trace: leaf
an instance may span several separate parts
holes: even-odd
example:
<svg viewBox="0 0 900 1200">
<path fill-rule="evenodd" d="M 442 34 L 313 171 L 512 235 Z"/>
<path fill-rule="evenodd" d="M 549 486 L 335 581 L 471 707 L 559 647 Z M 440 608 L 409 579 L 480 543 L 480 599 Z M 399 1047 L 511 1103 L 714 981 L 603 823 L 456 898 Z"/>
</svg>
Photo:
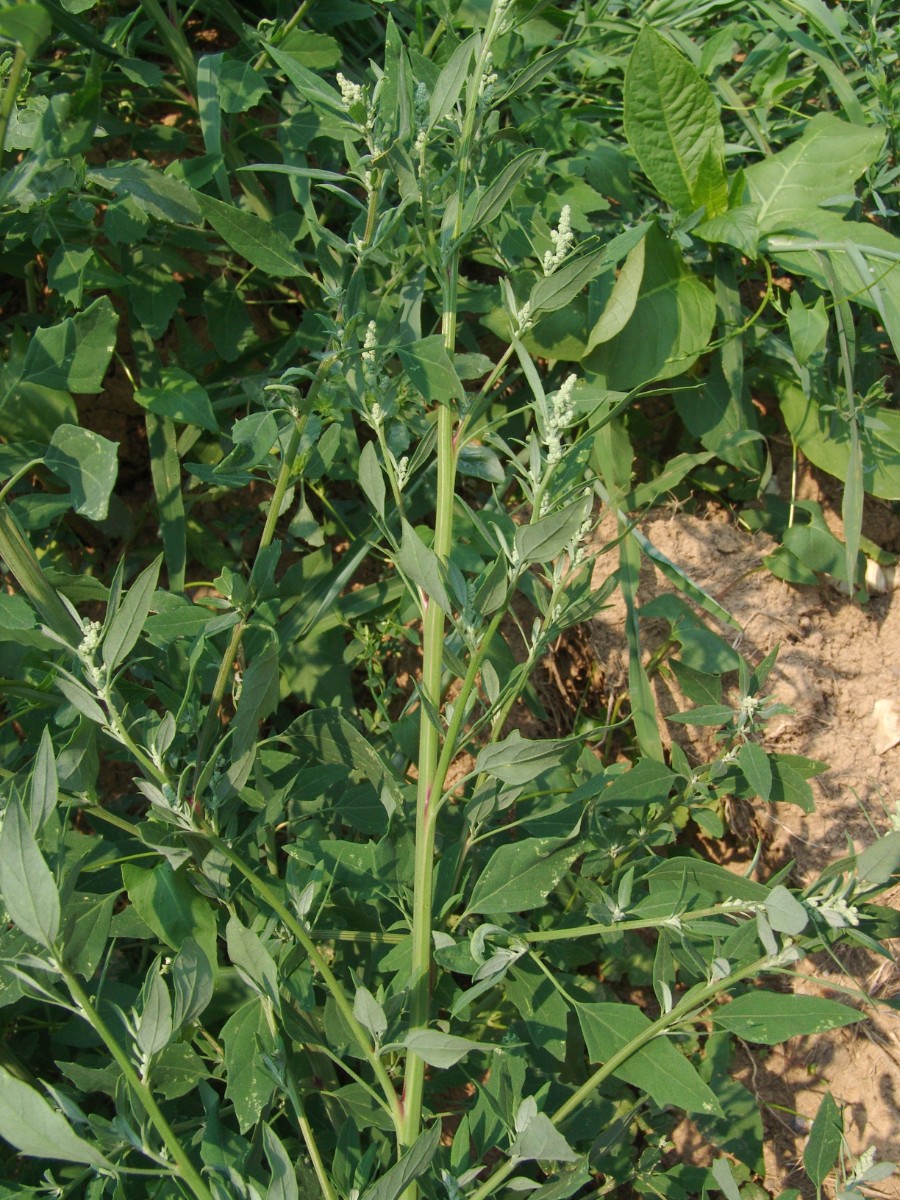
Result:
<svg viewBox="0 0 900 1200">
<path fill-rule="evenodd" d="M 664 803 L 680 777 L 663 763 L 653 758 L 641 758 L 634 767 L 615 778 L 600 794 L 597 803 L 602 807 L 640 808 L 655 803 Z"/>
<path fill-rule="evenodd" d="M 263 1145 L 270 1170 L 270 1180 L 266 1193 L 265 1200 L 300 1200 L 296 1174 L 293 1162 L 282 1142 L 267 1123 L 262 1126 L 262 1137 Z"/>
<path fill-rule="evenodd" d="M 173 1022 L 176 1029 L 193 1022 L 208 1006 L 213 997 L 214 983 L 213 968 L 206 954 L 192 937 L 186 937 L 172 964 L 171 973 L 174 994 L 173 1013 Z"/>
<path fill-rule="evenodd" d="M 476 759 L 475 771 L 489 773 L 509 786 L 518 786 L 534 780 L 544 772 L 559 765 L 567 742 L 549 739 L 524 739 L 518 729 L 514 731 L 501 742 L 492 743 L 482 748 Z"/>
<path fill-rule="evenodd" d="M 64 423 L 55 430 L 45 456 L 46 466 L 69 485 L 73 505 L 78 513 L 95 521 L 103 520 L 107 517 L 109 500 L 118 473 L 117 444 L 92 431 Z"/>
<path fill-rule="evenodd" d="M 450 112 L 457 102 L 466 79 L 471 60 L 476 44 L 476 35 L 472 34 L 459 44 L 443 67 L 435 83 L 431 93 L 427 129 L 431 129 Z"/>
<path fill-rule="evenodd" d="M 38 749 L 33 763 L 29 794 L 29 813 L 32 830 L 38 832 L 57 805 L 59 793 L 57 768 L 49 727 L 45 726 L 42 732 Z"/>
<path fill-rule="evenodd" d="M 887 883 L 900 869 L 900 831 L 893 831 L 878 839 L 864 850 L 857 858 L 856 863 L 857 874 L 860 882 L 876 886 Z"/>
<path fill-rule="evenodd" d="M 689 368 L 707 347 L 715 320 L 715 299 L 701 279 L 688 269 L 676 244 L 666 238 L 654 224 L 646 235 L 645 260 L 637 302 L 631 315 L 621 332 L 592 351 L 583 360 L 586 371 L 595 375 L 610 389 L 625 392 L 652 380 L 670 378 Z"/>
<path fill-rule="evenodd" d="M 645 174 L 665 199 L 685 217 L 705 204 L 709 218 L 724 208 L 727 191 L 724 163 L 724 134 L 713 94 L 697 69 L 650 25 L 645 25 L 639 34 L 626 69 L 624 95 L 624 121 L 626 137 Z"/>
<path fill-rule="evenodd" d="M 38 1092 L 0 1066 L 0 1135 L 21 1153 L 27 1156 L 105 1168 L 114 1172 L 114 1166 L 92 1145 L 74 1133 L 66 1119 L 49 1105 Z"/>
<path fill-rule="evenodd" d="M 448 1069 L 460 1061 L 471 1051 L 485 1048 L 479 1042 L 429 1029 L 414 1029 L 407 1034 L 402 1043 L 408 1051 L 415 1054 L 429 1065 L 441 1069 Z"/>
<path fill-rule="evenodd" d="M 761 746 L 756 743 L 747 741 L 743 744 L 738 753 L 738 763 L 744 775 L 751 787 L 763 801 L 768 801 L 771 795 L 772 781 L 772 767 L 768 756 Z"/>
<path fill-rule="evenodd" d="M 397 568 L 448 616 L 452 616 L 452 606 L 443 581 L 441 563 L 434 551 L 425 544 L 410 524 L 404 519 L 402 523 L 401 545 L 395 559 Z"/>
<path fill-rule="evenodd" d="M 257 935 L 250 929 L 243 925 L 237 917 L 232 914 L 226 926 L 226 939 L 228 954 L 232 963 L 260 994 L 268 999 L 277 1010 L 279 1006 L 279 995 L 278 972 L 274 959 Z"/>
<path fill-rule="evenodd" d="M 877 158 L 883 145 L 884 135 L 880 129 L 848 124 L 829 113 L 819 113 L 808 121 L 801 136 L 777 153 L 746 168 L 745 178 L 751 200 L 758 206 L 758 225 L 762 235 L 803 225 L 806 216 L 824 202 L 840 196 L 851 196 L 855 182 Z"/>
<path fill-rule="evenodd" d="M 577 1162 L 580 1156 L 574 1152 L 564 1137 L 556 1128 L 545 1113 L 537 1113 L 529 1122 L 526 1128 L 518 1134 L 510 1147 L 509 1153 L 511 1157 L 523 1160 L 541 1160 L 557 1162 Z"/>
<path fill-rule="evenodd" d="M 31 385 L 80 393 L 96 393 L 100 391 L 116 342 L 119 318 L 107 296 L 98 299 L 81 312 L 54 325 L 35 330 L 28 344 L 21 370 L 21 379 Z"/>
<path fill-rule="evenodd" d="M 60 900 L 55 881 L 34 837 L 31 826 L 18 797 L 14 795 L 5 809 L 2 831 L 0 835 L 0 891 L 9 917 L 20 930 L 46 948 L 51 949 L 56 941 L 60 925 Z"/>
<path fill-rule="evenodd" d="M 405 371 L 413 385 L 426 401 L 445 404 L 452 400 L 465 400 L 465 392 L 441 335 L 434 335 L 398 347 L 397 352 Z"/>
<path fill-rule="evenodd" d="M 163 1049 L 171 1039 L 173 1031 L 171 998 L 166 984 L 160 973 L 158 959 L 156 969 L 152 969 L 146 978 L 142 990 L 143 1003 L 136 1033 L 137 1043 L 146 1056 L 154 1055 Z"/>
<path fill-rule="evenodd" d="M 769 888 L 762 884 L 737 874 L 717 864 L 699 859 L 683 857 L 674 857 L 660 863 L 648 873 L 651 890 L 660 885 L 669 889 L 673 884 L 680 890 L 690 887 L 719 901 L 734 898 L 765 902 L 769 894 Z"/>
<path fill-rule="evenodd" d="M 222 111 L 226 113 L 243 113 L 259 103 L 263 96 L 267 95 L 270 89 L 265 77 L 253 68 L 249 63 L 230 60 L 221 64 L 217 74 L 217 88 Z"/>
<path fill-rule="evenodd" d="M 717 705 L 721 704 L 722 691 L 721 678 L 717 675 L 697 670 L 676 659 L 669 659 L 669 665 L 687 699 L 698 705 L 710 704 Z"/>
<path fill-rule="evenodd" d="M 87 980 L 93 977 L 105 954 L 111 923 L 113 908 L 118 896 L 114 894 L 99 895 L 77 894 L 66 899 L 65 910 L 64 958 L 67 966 Z"/>
<path fill-rule="evenodd" d="M 139 916 L 163 942 L 175 950 L 180 950 L 186 939 L 192 938 L 199 944 L 211 964 L 216 963 L 216 920 L 214 912 L 207 901 L 197 893 L 188 881 L 186 866 L 175 871 L 168 862 L 163 862 L 153 868 L 146 869 L 125 863 L 122 868 L 122 876 L 125 889 Z"/>
<path fill-rule="evenodd" d="M 549 276 L 542 276 L 533 285 L 529 298 L 533 312 L 552 312 L 569 304 L 594 279 L 629 254 L 641 242 L 649 227 L 647 223 L 637 225 L 612 239 L 609 243 L 599 249 L 580 254 L 569 259 Z"/>
<path fill-rule="evenodd" d="M 843 1123 L 841 1113 L 830 1091 L 826 1091 L 821 1102 L 810 1132 L 803 1154 L 804 1167 L 808 1176 L 817 1189 L 821 1188 L 835 1165 L 843 1141 Z"/>
<path fill-rule="evenodd" d="M 195 193 L 183 182 L 158 170 L 145 161 L 138 159 L 123 163 L 89 170 L 86 177 L 87 181 L 120 195 L 128 197 L 143 211 L 160 220 L 182 224 L 196 225 L 200 222 L 201 214 Z"/>
<path fill-rule="evenodd" d="M 632 1053 L 613 1073 L 619 1078 L 645 1092 L 660 1106 L 673 1106 L 685 1111 L 724 1116 L 718 1100 L 685 1056 L 664 1036 L 658 1036 Z M 604 1063 L 627 1047 L 630 1042 L 644 1034 L 652 1023 L 637 1006 L 621 1003 L 577 1004 L 577 1013 L 587 1047 L 589 1059 L 592 1063 Z"/>
<path fill-rule="evenodd" d="M 804 366 L 814 353 L 823 349 L 829 328 L 829 319 L 826 312 L 824 296 L 820 295 L 812 307 L 807 308 L 795 290 L 791 295 L 787 321 L 792 348 L 799 363 Z"/>
<path fill-rule="evenodd" d="M 287 278 L 308 277 L 308 273 L 287 236 L 276 226 L 251 213 L 198 192 L 195 196 L 203 215 L 227 244 L 253 266 L 274 278 Z"/>
<path fill-rule="evenodd" d="M 3 39 L 17 43 L 23 47 L 27 60 L 34 60 L 45 40 L 52 34 L 52 23 L 49 15 L 42 5 L 34 3 L 26 3 L 5 7 L 0 11 L 0 35 Z"/>
<path fill-rule="evenodd" d="M 385 513 L 386 489 L 381 467 L 378 460 L 378 456 L 373 443 L 367 441 L 360 454 L 358 471 L 359 483 L 367 499 L 379 517 L 384 521 Z"/>
<path fill-rule="evenodd" d="M 152 604 L 162 560 L 161 555 L 141 573 L 129 589 L 125 599 L 111 621 L 102 645 L 102 655 L 104 664 L 111 673 L 126 658 L 138 641 Z"/>
<path fill-rule="evenodd" d="M 500 914 L 526 911 L 542 906 L 563 878 L 571 865 L 583 850 L 580 844 L 553 838 L 529 838 L 497 849 L 478 878 L 467 908 L 469 913 Z"/>
<path fill-rule="evenodd" d="M 441 1121 L 436 1120 L 429 1129 L 420 1134 L 410 1149 L 378 1180 L 365 1191 L 359 1200 L 397 1200 L 410 1184 L 425 1173 L 437 1151 L 441 1134 Z"/>
<path fill-rule="evenodd" d="M 782 885 L 777 885 L 771 889 L 765 901 L 766 915 L 773 930 L 790 935 L 797 935 L 805 929 L 809 921 L 809 913 L 803 904 L 798 900 Z"/>
<path fill-rule="evenodd" d="M 713 1161 L 711 1170 L 714 1178 L 727 1200 L 741 1200 L 741 1194 L 733 1175 L 729 1161 L 725 1158 L 718 1158 Z"/>
<path fill-rule="evenodd" d="M 275 1087 L 275 1081 L 263 1062 L 262 1053 L 271 1054 L 276 1047 L 266 1014 L 266 1006 L 262 999 L 255 997 L 237 1009 L 225 1023 L 220 1034 L 225 1050 L 226 1098 L 232 1102 L 240 1131 L 244 1133 L 255 1124 L 269 1100 Z"/>
<path fill-rule="evenodd" d="M 715 1009 L 712 1015 L 715 1023 L 739 1037 L 754 1043 L 773 1045 L 786 1041 L 795 1036 L 813 1035 L 863 1020 L 863 1014 L 842 1004 L 823 998 L 792 994 L 786 995 L 770 991 L 754 990 Z"/>
<path fill-rule="evenodd" d="M 160 372 L 162 383 L 157 387 L 148 387 L 137 389 L 134 394 L 134 400 L 144 408 L 159 416 L 167 417 L 177 422 L 192 425 L 217 435 L 219 428 L 207 392 L 189 372 L 173 367 L 165 367 Z"/>
<path fill-rule="evenodd" d="M 371 1033 L 376 1042 L 381 1042 L 388 1027 L 388 1023 L 384 1010 L 368 988 L 361 986 L 356 991 L 354 998 L 353 1015 L 360 1024 Z"/>
<path fill-rule="evenodd" d="M 178 1099 L 195 1091 L 200 1081 L 207 1078 L 209 1073 L 203 1059 L 185 1042 L 175 1042 L 168 1045 L 158 1054 L 152 1067 L 151 1080 L 154 1089 L 168 1100 Z"/>
<path fill-rule="evenodd" d="M 56 676 L 54 681 L 55 685 L 73 707 L 90 721 L 103 727 L 107 726 L 107 717 L 103 710 L 93 697 L 82 684 L 73 679 L 68 678 L 61 673 Z"/>
<path fill-rule="evenodd" d="M 471 214 L 465 213 L 463 219 L 463 230 L 465 235 L 496 219 L 509 201 L 518 185 L 544 154 L 543 150 L 527 150 L 517 156 L 505 165 L 489 186 L 478 198 L 467 203 L 466 208 L 472 208 Z"/>
<path fill-rule="evenodd" d="M 519 526 L 516 530 L 514 543 L 520 563 L 525 566 L 534 563 L 550 564 L 567 548 L 579 531 L 584 520 L 585 506 L 581 500 L 560 511 L 538 519 L 527 525 Z"/>
</svg>

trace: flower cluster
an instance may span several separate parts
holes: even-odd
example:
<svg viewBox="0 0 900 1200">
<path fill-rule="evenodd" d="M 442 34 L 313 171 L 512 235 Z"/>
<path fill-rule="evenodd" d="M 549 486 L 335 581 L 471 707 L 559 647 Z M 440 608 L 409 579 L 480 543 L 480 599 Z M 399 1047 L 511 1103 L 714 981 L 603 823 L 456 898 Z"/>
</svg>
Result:
<svg viewBox="0 0 900 1200">
<path fill-rule="evenodd" d="M 575 374 L 570 374 L 550 401 L 546 424 L 545 442 L 548 450 L 548 463 L 552 465 L 558 463 L 562 456 L 562 433 L 573 421 L 575 414 L 572 398 L 577 378 Z"/>
<path fill-rule="evenodd" d="M 344 105 L 348 110 L 355 104 L 363 102 L 364 98 L 363 87 L 346 78 L 342 73 L 338 72 L 336 76 L 336 81 L 339 87 Z"/>
<path fill-rule="evenodd" d="M 562 207 L 557 228 L 550 231 L 550 236 L 554 246 L 554 250 L 548 250 L 544 255 L 542 264 L 545 277 L 549 276 L 560 266 L 574 246 L 575 236 L 571 227 L 571 208 L 566 204 Z"/>
</svg>

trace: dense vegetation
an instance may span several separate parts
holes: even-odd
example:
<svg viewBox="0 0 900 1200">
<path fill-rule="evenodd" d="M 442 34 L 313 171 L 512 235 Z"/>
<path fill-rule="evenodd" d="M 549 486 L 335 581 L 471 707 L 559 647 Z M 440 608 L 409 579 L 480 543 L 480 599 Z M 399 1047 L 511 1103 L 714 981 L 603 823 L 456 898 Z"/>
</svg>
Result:
<svg viewBox="0 0 900 1200">
<path fill-rule="evenodd" d="M 764 1127 L 753 1097 L 729 1074 L 735 1037 L 762 1046 L 864 1020 L 865 999 L 792 995 L 788 979 L 799 960 L 853 942 L 878 955 L 897 920 L 876 902 L 900 866 L 900 830 L 799 887 L 789 868 L 762 882 L 710 862 L 699 847 L 726 836 L 729 797 L 810 806 L 819 763 L 765 749 L 773 656 L 741 658 L 727 635 L 735 620 L 639 532 L 639 513 L 669 495 L 711 497 L 779 541 L 769 569 L 798 586 L 830 574 L 865 603 L 866 559 L 891 560 L 863 536 L 865 508 L 900 498 L 900 418 L 891 398 L 900 328 L 896 13 L 876 0 L 830 8 L 820 0 L 585 2 L 306 0 L 295 10 L 202 0 L 190 7 L 44 0 L 0 6 L 0 221 L 4 259 L 0 417 L 0 639 L 2 647 L 0 926 L 0 1197 L 480 1200 L 518 1190 L 545 1200 L 606 1195 L 762 1197 Z M 533 683 L 545 660 L 619 590 L 627 608 L 629 693 L 602 707 L 584 696 L 561 728 Z M 840 1109 L 828 1095 L 803 1155 L 809 1184 L 819 1192 L 837 1164 L 839 1194 L 853 1197 L 892 1169 L 844 1154 Z M 688 706 L 671 720 L 719 730 L 712 762 L 663 746 L 650 672 L 667 671 Z M 636 584 L 647 555 L 682 593 L 663 606 L 673 637 L 650 662 L 643 650 Z M 841 483 L 844 541 L 786 481 L 799 454 Z M 686 1111 L 712 1150 L 712 1168 L 677 1160 L 669 1134 Z M 598 558 L 617 563 L 598 587 Z"/>
</svg>

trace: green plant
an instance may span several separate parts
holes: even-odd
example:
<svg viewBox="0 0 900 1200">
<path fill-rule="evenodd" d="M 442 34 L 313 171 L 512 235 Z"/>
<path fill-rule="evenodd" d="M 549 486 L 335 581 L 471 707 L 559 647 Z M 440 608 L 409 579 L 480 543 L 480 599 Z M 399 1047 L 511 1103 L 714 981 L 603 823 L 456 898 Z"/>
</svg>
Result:
<svg viewBox="0 0 900 1200">
<path fill-rule="evenodd" d="M 0 29 L 15 40 L 2 111 L 19 157 L 1 183 L 4 230 L 22 286 L 3 361 L 0 550 L 13 585 L 0 599 L 6 667 L 0 890 L 10 920 L 0 934 L 0 1003 L 13 1038 L 3 1050 L 0 1135 L 28 1160 L 6 1159 L 7 1194 L 223 1198 L 489 1196 L 507 1185 L 552 1199 L 626 1187 L 678 1196 L 752 1188 L 761 1168 L 762 1124 L 728 1071 L 732 1036 L 765 1044 L 858 1021 L 858 1008 L 755 986 L 848 939 L 878 952 L 890 918 L 873 904 L 900 862 L 896 832 L 833 867 L 806 891 L 738 876 L 684 848 L 683 829 L 723 832 L 723 801 L 734 794 L 810 806 L 817 763 L 763 749 L 772 656 L 754 666 L 708 629 L 713 667 L 667 660 L 692 708 L 672 719 L 720 728 L 721 751 L 707 764 L 662 749 L 635 608 L 640 553 L 655 554 L 628 516 L 715 459 L 758 477 L 760 437 L 742 388 L 727 394 L 716 429 L 693 430 L 702 440 L 635 485 L 631 451 L 648 385 L 698 390 L 700 362 L 731 379 L 760 319 L 740 315 L 733 255 L 782 232 L 759 222 L 784 190 L 765 181 L 777 155 L 729 180 L 715 102 L 696 71 L 658 34 L 588 6 L 570 11 L 495 2 L 427 23 L 423 6 L 400 7 L 384 24 L 353 4 L 329 32 L 302 29 L 307 6 L 255 30 L 229 5 L 216 18 L 237 44 L 199 56 L 155 3 L 81 27 L 54 6 L 0 9 Z M 631 766 L 594 753 L 600 719 L 565 737 L 523 736 L 535 668 L 558 638 L 600 611 L 617 585 L 629 605 Z M 671 212 L 637 198 L 623 151 L 574 120 L 575 153 L 561 142 L 551 84 L 568 56 L 596 65 L 600 32 L 624 65 L 625 130 L 642 169 Z M 101 391 L 112 361 L 142 411 L 153 487 L 129 508 L 116 490 L 115 444 L 79 423 L 74 395 Z M 666 1158 L 674 1110 L 691 1112 L 719 1155 L 711 1172 Z M 675 72 L 694 117 L 655 158 L 652 120 Z M 855 145 L 860 172 L 880 154 L 881 139 L 825 120 L 829 151 Z M 842 324 L 846 395 L 855 395 L 843 285 L 829 283 Z M 599 549 L 593 535 L 599 501 L 618 513 L 616 544 Z M 673 578 L 709 615 L 731 619 L 670 563 Z M 606 586 L 593 585 L 595 556 L 617 551 L 620 567 Z M 190 119 L 184 131 L 154 120 L 161 98 Z M 809 130 L 780 154 L 809 171 Z M 698 140 L 701 150 L 671 179 L 661 164 Z M 64 74 L 74 86 L 43 105 L 40 82 Z M 119 157 L 113 138 L 134 128 L 139 158 Z M 825 250 L 831 270 L 856 265 L 852 252 Z M 842 408 L 852 438 L 869 407 Z M 38 54 L 51 37 L 65 47 L 60 62 Z M 791 247 L 800 272 L 820 252 Z M 548 29 L 562 44 L 534 56 Z"/>
</svg>

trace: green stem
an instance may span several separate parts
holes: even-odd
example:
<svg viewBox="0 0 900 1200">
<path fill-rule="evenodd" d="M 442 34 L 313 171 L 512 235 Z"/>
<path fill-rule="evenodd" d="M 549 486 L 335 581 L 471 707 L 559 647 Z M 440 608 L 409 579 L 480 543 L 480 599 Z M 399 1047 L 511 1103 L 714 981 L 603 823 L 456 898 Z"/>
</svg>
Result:
<svg viewBox="0 0 900 1200">
<path fill-rule="evenodd" d="M 0 101 L 0 167 L 2 167 L 5 144 L 5 138 L 23 72 L 27 62 L 27 55 L 25 49 L 17 43 L 9 76 Z"/>
<path fill-rule="evenodd" d="M 286 1075 L 287 1089 L 308 1154 L 321 1189 L 323 1200 L 339 1200 L 333 1188 L 316 1141 L 313 1129 L 306 1115 L 304 1106 L 296 1087 L 292 1072 L 288 1071 Z"/>
<path fill-rule="evenodd" d="M 141 1080 L 134 1066 L 114 1035 L 94 1006 L 75 975 L 58 961 L 57 965 L 71 995 L 86 1020 L 101 1039 L 120 1069 L 135 1098 L 156 1130 L 178 1168 L 179 1176 L 190 1189 L 197 1200 L 213 1200 L 212 1194 L 187 1154 L 156 1102 L 149 1087 Z"/>
<path fill-rule="evenodd" d="M 598 923 L 571 928 L 555 928 L 518 933 L 514 936 L 531 943 L 543 943 L 584 937 L 609 935 L 627 931 L 666 927 L 669 922 L 676 920 L 680 923 L 686 923 L 717 916 L 730 916 L 755 908 L 754 902 L 748 901 L 744 910 L 735 907 L 727 908 L 714 906 L 679 915 L 675 917 L 651 919 L 633 919 L 607 923 Z"/>
<path fill-rule="evenodd" d="M 192 96 L 197 97 L 197 70 L 193 54 L 181 30 L 170 21 L 157 0 L 140 0 L 140 5 L 150 17 L 181 75 Z"/>
<path fill-rule="evenodd" d="M 433 726 L 423 705 L 420 716 L 413 897 L 410 1027 L 414 1029 L 428 1026 L 431 1008 L 434 859 L 437 816 L 440 805 L 439 757 L 442 749 L 440 731 Z M 457 300 L 464 201 L 478 109 L 476 88 L 471 88 L 462 134 L 457 184 L 458 208 L 443 281 L 442 333 L 444 345 L 451 356 L 455 350 L 457 325 Z M 457 457 L 454 433 L 455 414 L 447 404 L 439 404 L 437 427 L 437 470 L 434 551 L 442 563 L 448 560 L 452 543 Z M 434 600 L 427 602 L 423 633 L 422 693 L 426 701 L 440 711 L 443 666 L 444 614 Z M 424 1089 L 425 1061 L 412 1052 L 406 1060 L 400 1145 L 412 1147 L 421 1130 Z M 499 3 L 494 0 L 475 68 L 477 80 L 483 72 L 485 60 L 500 24 Z M 419 1188 L 413 1183 L 404 1193 L 404 1200 L 415 1200 Z"/>
<path fill-rule="evenodd" d="M 306 929 L 282 902 L 269 883 L 259 877 L 228 844 L 207 829 L 202 831 L 207 841 L 233 865 L 249 884 L 251 888 L 278 916 L 307 954 L 310 962 L 322 978 L 354 1039 L 362 1057 L 367 1061 L 382 1089 L 398 1134 L 402 1126 L 402 1115 L 399 1099 L 384 1064 L 371 1044 L 365 1030 L 354 1015 L 352 1007 L 341 985 Z"/>
</svg>

